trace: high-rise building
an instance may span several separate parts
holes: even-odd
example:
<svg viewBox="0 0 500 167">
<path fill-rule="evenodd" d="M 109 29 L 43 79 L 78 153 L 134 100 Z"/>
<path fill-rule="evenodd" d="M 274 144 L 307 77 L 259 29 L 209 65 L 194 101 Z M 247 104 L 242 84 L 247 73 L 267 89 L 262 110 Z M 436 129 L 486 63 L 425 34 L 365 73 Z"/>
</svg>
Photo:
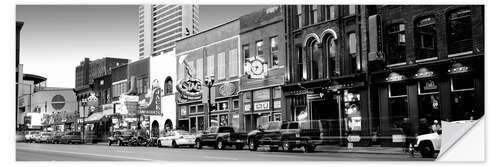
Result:
<svg viewBox="0 0 500 167">
<path fill-rule="evenodd" d="M 141 5 L 139 8 L 139 58 L 147 57 L 151 55 L 156 56 L 173 50 L 175 46 L 175 41 L 180 38 L 186 36 L 196 33 L 199 31 L 198 13 L 199 9 L 198 5 Z"/>
</svg>

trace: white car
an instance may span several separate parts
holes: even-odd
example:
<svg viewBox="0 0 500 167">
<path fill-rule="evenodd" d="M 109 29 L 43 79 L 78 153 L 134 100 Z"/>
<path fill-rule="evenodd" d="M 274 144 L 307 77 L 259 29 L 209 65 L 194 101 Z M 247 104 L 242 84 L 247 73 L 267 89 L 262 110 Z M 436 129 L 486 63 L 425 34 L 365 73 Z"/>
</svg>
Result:
<svg viewBox="0 0 500 167">
<path fill-rule="evenodd" d="M 158 139 L 158 147 L 167 146 L 176 148 L 180 146 L 188 146 L 193 148 L 195 144 L 195 139 L 196 137 L 188 132 L 183 130 L 176 130 L 168 132 L 165 135 L 159 138 Z"/>
<path fill-rule="evenodd" d="M 420 152 L 421 156 L 425 158 L 430 158 L 434 157 L 435 153 L 439 153 L 441 146 L 441 131 L 439 130 L 438 132 L 422 135 L 417 136 L 417 141 L 414 147 L 416 151 Z"/>
</svg>

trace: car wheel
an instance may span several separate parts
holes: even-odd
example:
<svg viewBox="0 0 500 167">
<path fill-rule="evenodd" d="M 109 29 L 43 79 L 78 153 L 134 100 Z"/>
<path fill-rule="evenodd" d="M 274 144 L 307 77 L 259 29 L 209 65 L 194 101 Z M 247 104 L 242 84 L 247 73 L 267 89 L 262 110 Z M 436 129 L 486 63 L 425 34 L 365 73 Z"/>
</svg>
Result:
<svg viewBox="0 0 500 167">
<path fill-rule="evenodd" d="M 175 140 L 173 140 L 172 143 L 172 147 L 174 148 L 178 148 L 180 146 L 177 145 Z"/>
<path fill-rule="evenodd" d="M 252 151 L 256 151 L 258 147 L 258 146 L 254 139 L 249 139 L 248 146 L 249 150 Z"/>
<path fill-rule="evenodd" d="M 162 147 L 161 143 L 162 142 L 158 140 L 157 145 L 158 148 Z"/>
<path fill-rule="evenodd" d="M 282 146 L 284 151 L 291 151 L 294 149 L 290 146 L 290 142 L 289 144 L 288 140 L 286 140 L 282 142 Z"/>
<path fill-rule="evenodd" d="M 112 141 L 110 140 L 108 140 L 108 146 L 111 146 L 112 145 Z"/>
<path fill-rule="evenodd" d="M 309 153 L 314 152 L 314 151 L 316 147 L 317 146 L 311 145 L 305 145 L 303 146 L 304 148 L 304 152 Z"/>
<path fill-rule="evenodd" d="M 217 149 L 222 150 L 223 150 L 225 146 L 223 140 L 222 139 L 218 139 L 217 142 Z"/>
<path fill-rule="evenodd" d="M 241 150 L 243 149 L 244 145 L 245 144 L 237 144 L 236 147 L 236 149 Z"/>
<path fill-rule="evenodd" d="M 195 147 L 198 149 L 202 149 L 203 146 L 202 145 L 200 140 L 196 140 L 195 143 Z"/>
<path fill-rule="evenodd" d="M 423 158 L 430 158 L 434 157 L 434 153 L 435 151 L 433 147 L 432 143 L 428 142 L 423 142 L 425 143 L 421 143 L 419 147 L 420 153 Z"/>
</svg>

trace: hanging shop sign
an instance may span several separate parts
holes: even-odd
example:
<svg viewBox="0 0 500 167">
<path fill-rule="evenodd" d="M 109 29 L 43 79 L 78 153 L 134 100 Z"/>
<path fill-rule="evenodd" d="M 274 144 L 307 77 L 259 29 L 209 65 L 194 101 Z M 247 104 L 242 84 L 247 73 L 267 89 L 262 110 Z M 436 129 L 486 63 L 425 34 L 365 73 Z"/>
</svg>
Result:
<svg viewBox="0 0 500 167">
<path fill-rule="evenodd" d="M 425 83 L 423 87 L 423 90 L 435 90 L 437 89 L 437 85 L 434 80 L 428 80 L 426 81 L 425 82 Z"/>
<path fill-rule="evenodd" d="M 254 103 L 254 110 L 257 111 L 262 110 L 266 110 L 270 109 L 269 103 L 268 101 L 266 102 L 262 102 Z"/>
<path fill-rule="evenodd" d="M 221 96 L 225 97 L 229 96 L 234 95 L 234 94 L 236 91 L 236 87 L 234 83 L 225 83 L 221 85 L 218 88 L 218 92 L 220 95 Z"/>
<path fill-rule="evenodd" d="M 266 77 L 268 72 L 268 67 L 263 58 L 258 56 L 256 56 L 248 59 L 244 66 L 244 69 L 247 75 L 249 75 L 249 78 L 254 79 L 262 79 Z"/>
<path fill-rule="evenodd" d="M 162 90 L 158 87 L 155 87 L 152 92 L 153 94 L 151 95 L 150 100 L 149 102 L 141 103 L 140 103 L 141 105 L 139 107 L 139 113 L 145 115 L 161 115 L 161 94 Z M 145 98 L 144 100 L 146 100 Z"/>
<path fill-rule="evenodd" d="M 471 68 L 463 65 L 464 64 L 458 63 L 454 63 L 450 69 L 449 68 L 448 73 L 453 74 L 466 73 L 471 71 Z"/>
<path fill-rule="evenodd" d="M 358 135 L 349 135 L 347 138 L 348 141 L 351 142 L 359 142 L 361 139 L 362 138 Z"/>
<path fill-rule="evenodd" d="M 202 90 L 201 92 L 202 86 L 202 82 L 198 79 L 192 78 L 190 78 L 186 80 L 181 80 L 176 86 L 177 89 L 181 96 L 180 97 L 180 98 L 193 100 L 198 99 L 200 99 L 202 96 Z"/>
<path fill-rule="evenodd" d="M 187 113 L 186 106 L 181 106 L 180 111 L 182 116 L 183 115 L 187 115 Z"/>
<path fill-rule="evenodd" d="M 403 75 L 398 74 L 400 73 L 393 72 L 391 73 L 390 73 L 388 77 L 387 76 L 386 81 L 391 82 L 395 82 L 404 80 L 407 78 Z"/>
<path fill-rule="evenodd" d="M 416 74 L 415 73 L 414 78 L 418 78 L 417 79 L 421 78 L 425 78 L 434 77 L 435 75 L 436 74 L 432 71 L 431 71 L 424 67 L 423 67 L 421 68 L 420 68 Z"/>
</svg>

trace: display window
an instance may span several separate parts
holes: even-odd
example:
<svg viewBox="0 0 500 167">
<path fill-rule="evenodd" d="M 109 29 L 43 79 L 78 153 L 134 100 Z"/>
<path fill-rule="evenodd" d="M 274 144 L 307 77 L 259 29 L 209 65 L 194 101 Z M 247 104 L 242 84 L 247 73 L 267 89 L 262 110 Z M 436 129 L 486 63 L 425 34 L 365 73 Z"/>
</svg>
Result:
<svg viewBox="0 0 500 167">
<path fill-rule="evenodd" d="M 360 100 L 360 96 L 359 92 L 355 91 L 344 90 L 344 94 L 345 124 L 347 128 L 348 131 L 361 131 L 361 122 L 362 118 L 361 115 Z"/>
<path fill-rule="evenodd" d="M 407 89 L 407 85 L 404 83 L 391 83 L 393 84 L 389 84 L 389 103 L 390 119 L 392 128 L 394 128 L 398 129 L 402 132 L 403 132 L 403 128 L 402 130 L 404 124 L 409 122 L 408 106 Z"/>
<path fill-rule="evenodd" d="M 219 115 L 219 126 L 226 126 L 230 125 L 228 123 L 228 115 L 226 114 L 223 114 Z"/>
</svg>

